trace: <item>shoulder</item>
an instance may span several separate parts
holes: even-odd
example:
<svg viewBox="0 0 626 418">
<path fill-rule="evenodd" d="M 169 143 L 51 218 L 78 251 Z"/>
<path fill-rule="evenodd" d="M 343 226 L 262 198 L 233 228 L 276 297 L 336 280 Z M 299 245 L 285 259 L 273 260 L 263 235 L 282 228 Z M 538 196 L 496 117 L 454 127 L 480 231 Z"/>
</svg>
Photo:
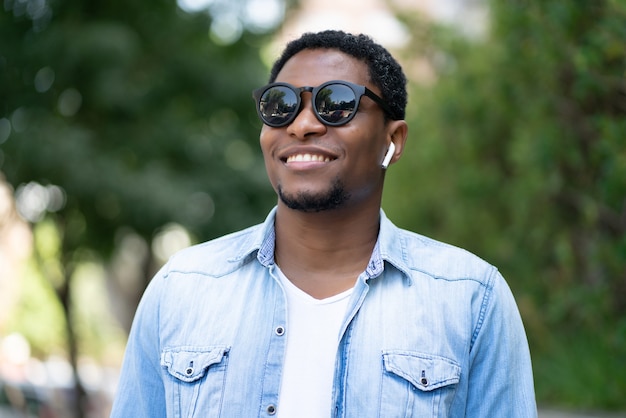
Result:
<svg viewBox="0 0 626 418">
<path fill-rule="evenodd" d="M 196 273 L 213 276 L 221 276 L 236 269 L 256 254 L 258 237 L 263 225 L 260 224 L 235 232 L 183 249 L 172 256 L 165 266 L 166 275 L 174 273 Z"/>
<path fill-rule="evenodd" d="M 433 279 L 452 281 L 473 281 L 490 288 L 499 275 L 496 267 L 474 254 L 462 248 L 436 240 L 408 230 L 397 227 L 390 222 L 385 229 L 388 236 L 384 238 L 387 242 L 383 245 L 383 256 L 411 277 L 417 275 L 421 276 L 425 275 Z"/>
<path fill-rule="evenodd" d="M 407 257 L 410 268 L 422 271 L 433 276 L 452 280 L 473 278 L 478 279 L 494 271 L 495 267 L 478 256 L 465 249 L 414 233 L 403 229 L 402 233 L 409 244 L 407 254 L 411 256 Z"/>
</svg>

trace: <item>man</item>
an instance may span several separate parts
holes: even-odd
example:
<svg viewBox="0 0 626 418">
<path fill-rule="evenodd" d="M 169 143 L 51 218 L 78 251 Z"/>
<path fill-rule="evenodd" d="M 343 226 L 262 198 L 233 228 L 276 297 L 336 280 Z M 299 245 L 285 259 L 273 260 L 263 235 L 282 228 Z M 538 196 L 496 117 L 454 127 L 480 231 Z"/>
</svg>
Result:
<svg viewBox="0 0 626 418">
<path fill-rule="evenodd" d="M 269 84 L 253 93 L 263 126 L 259 139 L 269 177 L 279 201 L 263 224 L 184 250 L 172 258 L 151 282 L 138 309 L 125 356 L 113 417 L 437 417 L 535 417 L 536 413 L 530 357 L 521 319 L 508 286 L 495 268 L 467 252 L 395 227 L 380 209 L 385 170 L 402 156 L 408 130 L 404 118 L 407 84 L 400 66 L 385 49 L 364 35 L 354 36 L 336 30 L 303 35 L 289 44 L 272 69 Z"/>
</svg>

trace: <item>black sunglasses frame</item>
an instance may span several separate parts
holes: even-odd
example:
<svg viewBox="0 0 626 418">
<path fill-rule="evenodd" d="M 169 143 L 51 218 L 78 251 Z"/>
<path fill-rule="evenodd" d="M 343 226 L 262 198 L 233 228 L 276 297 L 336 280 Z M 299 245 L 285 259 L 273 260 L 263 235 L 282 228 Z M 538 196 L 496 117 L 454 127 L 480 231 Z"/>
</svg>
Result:
<svg viewBox="0 0 626 418">
<path fill-rule="evenodd" d="M 318 120 L 325 125 L 330 126 L 339 126 L 344 125 L 351 121 L 358 111 L 360 100 L 363 95 L 367 96 L 380 106 L 386 114 L 394 120 L 393 112 L 383 99 L 377 95 L 367 87 L 342 80 L 332 80 L 315 87 L 306 86 L 302 87 L 296 87 L 288 83 L 282 82 L 275 82 L 254 90 L 252 95 L 256 103 L 256 109 L 259 117 L 264 124 L 273 127 L 281 127 L 289 125 L 295 119 L 302 109 L 301 93 L 305 92 L 312 92 L 311 99 L 314 112 Z M 348 117 L 343 119 L 338 122 L 332 122 L 324 119 L 321 115 L 316 105 L 316 98 L 319 92 L 330 85 L 341 85 L 349 87 L 354 93 L 355 97 L 355 105 L 354 110 Z M 261 110 L 261 99 L 265 93 L 273 87 L 285 87 L 293 91 L 296 97 L 296 110 L 290 116 L 280 123 L 275 123 L 266 119 Z"/>
</svg>

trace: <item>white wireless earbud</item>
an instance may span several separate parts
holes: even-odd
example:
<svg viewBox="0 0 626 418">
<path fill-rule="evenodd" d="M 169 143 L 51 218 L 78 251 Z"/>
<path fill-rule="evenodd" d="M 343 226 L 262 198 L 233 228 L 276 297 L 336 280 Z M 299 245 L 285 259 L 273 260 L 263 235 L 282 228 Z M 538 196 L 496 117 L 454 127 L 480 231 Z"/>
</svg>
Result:
<svg viewBox="0 0 626 418">
<path fill-rule="evenodd" d="M 385 156 L 381 165 L 383 169 L 387 169 L 394 154 L 395 150 L 395 145 L 392 141 L 389 146 L 388 150 Z"/>
</svg>

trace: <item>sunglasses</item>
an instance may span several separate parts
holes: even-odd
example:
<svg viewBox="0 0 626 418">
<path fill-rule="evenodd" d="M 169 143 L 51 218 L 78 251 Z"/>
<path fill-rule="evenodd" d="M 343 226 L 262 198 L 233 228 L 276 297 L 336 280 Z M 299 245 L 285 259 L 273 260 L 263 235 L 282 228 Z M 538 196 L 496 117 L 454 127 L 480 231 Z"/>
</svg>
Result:
<svg viewBox="0 0 626 418">
<path fill-rule="evenodd" d="M 253 96 L 255 100 L 258 114 L 263 123 L 272 127 L 282 127 L 291 123 L 301 111 L 301 93 L 306 92 L 311 92 L 314 112 L 319 121 L 328 126 L 341 126 L 352 120 L 357 112 L 361 97 L 364 95 L 370 98 L 380 106 L 390 117 L 394 113 L 384 101 L 367 87 L 340 80 L 332 80 L 315 87 L 296 87 L 290 84 L 282 82 L 272 83 L 253 91 Z"/>
</svg>

